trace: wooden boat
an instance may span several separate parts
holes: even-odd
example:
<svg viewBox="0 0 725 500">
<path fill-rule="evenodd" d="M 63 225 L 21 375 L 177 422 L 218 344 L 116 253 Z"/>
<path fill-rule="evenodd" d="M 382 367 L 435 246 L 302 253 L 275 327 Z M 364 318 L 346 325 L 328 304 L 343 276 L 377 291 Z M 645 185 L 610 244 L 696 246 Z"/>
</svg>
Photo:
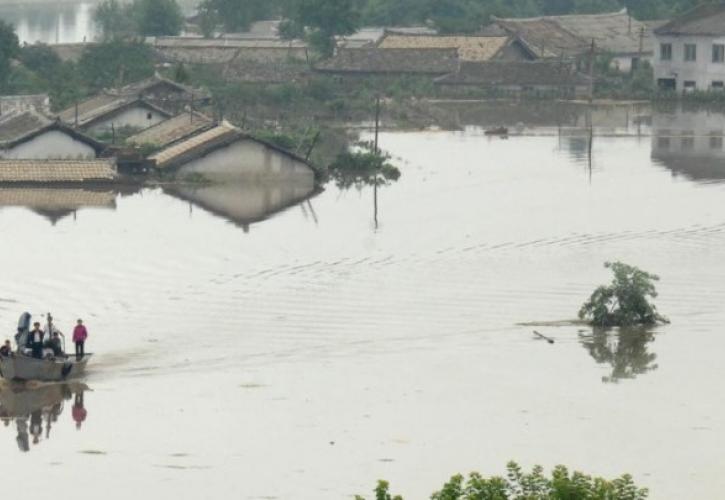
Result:
<svg viewBox="0 0 725 500">
<path fill-rule="evenodd" d="M 0 357 L 0 376 L 7 380 L 63 381 L 72 378 L 77 378 L 83 374 L 92 354 L 87 354 L 80 360 L 76 360 L 75 356 L 63 356 L 52 358 L 38 359 L 18 353 L 8 357 Z"/>
</svg>

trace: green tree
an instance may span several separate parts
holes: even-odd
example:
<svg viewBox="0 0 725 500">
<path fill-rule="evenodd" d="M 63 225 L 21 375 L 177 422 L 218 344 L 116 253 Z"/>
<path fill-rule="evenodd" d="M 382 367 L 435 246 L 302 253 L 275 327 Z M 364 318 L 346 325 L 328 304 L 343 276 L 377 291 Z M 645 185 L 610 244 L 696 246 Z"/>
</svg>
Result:
<svg viewBox="0 0 725 500">
<path fill-rule="evenodd" d="M 52 48 L 45 44 L 38 43 L 33 45 L 26 45 L 20 49 L 18 58 L 26 68 L 34 72 L 41 77 L 50 80 L 57 71 L 62 62 L 60 58 Z"/>
<path fill-rule="evenodd" d="M 79 73 L 90 91 L 98 91 L 104 88 L 120 86 L 152 76 L 154 72 L 153 55 L 152 48 L 141 41 L 132 41 L 114 40 L 96 45 L 90 46 L 85 49 L 78 63 Z"/>
<path fill-rule="evenodd" d="M 659 314 L 656 307 L 650 300 L 657 297 L 657 293 L 654 283 L 659 280 L 658 276 L 648 273 L 637 268 L 620 262 L 606 262 L 605 267 L 612 270 L 614 276 L 610 285 L 598 287 L 580 309 L 578 316 L 595 326 L 609 327 L 615 326 L 651 325 L 660 322 L 667 322 L 667 319 Z"/>
<path fill-rule="evenodd" d="M 97 29 L 105 40 L 133 36 L 136 32 L 136 28 L 131 10 L 131 4 L 123 4 L 118 0 L 105 0 L 97 5 L 93 11 L 92 15 Z"/>
<path fill-rule="evenodd" d="M 5 85 L 11 73 L 11 60 L 17 56 L 19 52 L 19 46 L 18 39 L 13 26 L 5 21 L 0 20 L 0 85 Z"/>
<path fill-rule="evenodd" d="M 184 21 L 180 7 L 176 0 L 134 0 L 131 10 L 137 29 L 138 34 L 145 36 L 174 36 L 180 34 Z"/>
<path fill-rule="evenodd" d="M 364 6 L 364 0 L 292 0 L 288 15 L 290 20 L 299 26 L 309 29 L 309 42 L 317 51 L 326 56 L 332 55 L 336 46 L 336 36 L 353 34 L 360 27 L 362 10 Z"/>
<path fill-rule="evenodd" d="M 200 5 L 200 11 L 204 11 L 209 15 L 213 15 L 215 19 L 221 22 L 227 32 L 242 31 L 247 30 L 252 23 L 259 20 L 271 18 L 280 14 L 280 2 L 277 0 L 204 0 Z"/>
</svg>

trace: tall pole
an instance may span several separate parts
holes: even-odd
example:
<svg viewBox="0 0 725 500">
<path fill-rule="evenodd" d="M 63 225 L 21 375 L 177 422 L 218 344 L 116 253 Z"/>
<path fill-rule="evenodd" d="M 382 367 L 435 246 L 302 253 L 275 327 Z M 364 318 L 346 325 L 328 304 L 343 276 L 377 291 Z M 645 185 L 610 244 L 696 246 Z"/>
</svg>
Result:
<svg viewBox="0 0 725 500">
<path fill-rule="evenodd" d="M 374 148 L 374 153 L 376 157 L 376 162 L 379 154 L 379 130 L 381 106 L 381 100 L 379 94 L 376 99 L 375 129 Z M 374 221 L 375 229 L 377 230 L 379 225 L 378 220 L 378 173 L 376 170 L 374 180 Z"/>
<path fill-rule="evenodd" d="M 595 41 L 596 40 L 592 39 L 590 50 L 589 59 L 589 99 L 590 105 L 593 101 L 594 85 L 594 74 L 595 52 Z"/>
<path fill-rule="evenodd" d="M 379 94 L 376 99 L 375 127 L 374 144 L 374 153 L 377 154 L 379 153 L 378 143 L 379 145 L 379 127 L 381 107 L 381 100 Z"/>
</svg>

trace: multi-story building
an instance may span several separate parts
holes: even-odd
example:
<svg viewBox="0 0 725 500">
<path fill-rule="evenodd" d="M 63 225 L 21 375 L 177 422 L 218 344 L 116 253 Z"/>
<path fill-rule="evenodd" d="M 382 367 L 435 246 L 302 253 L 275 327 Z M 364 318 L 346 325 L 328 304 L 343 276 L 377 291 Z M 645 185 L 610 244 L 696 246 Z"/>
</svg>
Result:
<svg viewBox="0 0 725 500">
<path fill-rule="evenodd" d="M 686 92 L 698 90 L 725 90 L 725 4 L 706 4 L 695 8 L 655 30 L 655 34 L 657 42 L 654 72 L 657 85 L 662 89 Z"/>
</svg>

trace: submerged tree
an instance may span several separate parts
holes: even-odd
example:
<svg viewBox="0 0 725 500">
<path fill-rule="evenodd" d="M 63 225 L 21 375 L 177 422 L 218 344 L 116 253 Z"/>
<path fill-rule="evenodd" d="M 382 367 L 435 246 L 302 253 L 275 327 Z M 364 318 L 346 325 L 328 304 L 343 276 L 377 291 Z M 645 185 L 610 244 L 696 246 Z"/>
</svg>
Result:
<svg viewBox="0 0 725 500">
<path fill-rule="evenodd" d="M 346 189 L 353 186 L 360 188 L 366 185 L 373 186 L 386 185 L 398 180 L 401 174 L 399 169 L 390 163 L 391 155 L 377 151 L 371 143 L 364 142 L 358 144 L 359 149 L 339 154 L 335 160 L 329 167 L 330 174 L 340 189 Z"/>
<path fill-rule="evenodd" d="M 612 270 L 614 277 L 610 285 L 597 288 L 586 303 L 580 308 L 579 317 L 594 326 L 608 327 L 617 326 L 652 325 L 661 322 L 669 322 L 666 318 L 658 313 L 656 306 L 649 301 L 658 296 L 654 283 L 659 280 L 658 276 L 648 273 L 637 268 L 620 262 L 606 262 L 605 267 Z"/>
</svg>

